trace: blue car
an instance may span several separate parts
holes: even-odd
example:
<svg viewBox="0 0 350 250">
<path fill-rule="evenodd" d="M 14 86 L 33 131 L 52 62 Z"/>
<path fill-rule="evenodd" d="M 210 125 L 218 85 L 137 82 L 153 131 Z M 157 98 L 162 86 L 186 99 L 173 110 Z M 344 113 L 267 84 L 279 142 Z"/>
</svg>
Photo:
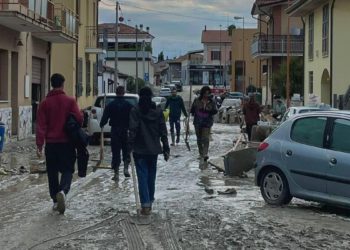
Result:
<svg viewBox="0 0 350 250">
<path fill-rule="evenodd" d="M 350 111 L 319 111 L 295 116 L 281 124 L 265 141 L 261 143 L 258 149 L 255 176 L 256 184 L 260 187 L 261 193 L 264 199 L 268 204 L 277 205 L 289 204 L 293 197 L 335 205 L 350 207 Z"/>
</svg>

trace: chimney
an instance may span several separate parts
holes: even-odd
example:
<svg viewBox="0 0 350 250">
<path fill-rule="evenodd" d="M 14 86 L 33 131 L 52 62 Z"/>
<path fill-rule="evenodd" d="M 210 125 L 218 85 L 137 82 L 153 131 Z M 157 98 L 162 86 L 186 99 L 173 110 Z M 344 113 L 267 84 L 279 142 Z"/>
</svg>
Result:
<svg viewBox="0 0 350 250">
<path fill-rule="evenodd" d="M 204 31 L 208 30 L 207 29 L 207 26 L 205 24 L 205 28 Z"/>
</svg>

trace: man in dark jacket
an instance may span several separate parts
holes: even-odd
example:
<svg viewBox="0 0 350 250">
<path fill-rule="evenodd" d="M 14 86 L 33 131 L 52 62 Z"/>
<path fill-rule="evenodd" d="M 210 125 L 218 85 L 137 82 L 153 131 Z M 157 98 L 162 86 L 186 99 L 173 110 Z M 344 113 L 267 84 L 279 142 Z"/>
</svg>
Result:
<svg viewBox="0 0 350 250">
<path fill-rule="evenodd" d="M 177 91 L 174 87 L 174 89 L 172 89 L 172 94 L 167 100 L 165 107 L 165 109 L 170 108 L 169 119 L 171 135 L 172 143 L 171 145 L 174 146 L 175 144 L 175 136 L 174 125 L 176 129 L 176 143 L 179 143 L 180 139 L 180 134 L 181 124 L 180 126 L 181 110 L 186 118 L 188 116 L 185 108 L 183 100 L 181 96 L 177 95 Z"/>
<path fill-rule="evenodd" d="M 191 113 L 194 117 L 194 121 L 193 123 L 196 131 L 198 150 L 199 150 L 200 158 L 207 162 L 208 159 L 208 153 L 210 137 L 210 130 L 214 123 L 213 116 L 217 113 L 217 109 L 216 104 L 211 97 L 211 90 L 209 86 L 204 86 L 200 92 L 200 96 L 194 100 L 191 109 Z"/>
<path fill-rule="evenodd" d="M 121 161 L 120 152 L 121 150 L 123 155 L 124 169 L 124 177 L 131 177 L 128 171 L 128 167 L 130 163 L 130 156 L 128 152 L 127 142 L 128 142 L 129 115 L 133 106 L 124 98 L 125 90 L 123 86 L 118 86 L 116 90 L 116 99 L 107 105 L 104 111 L 100 124 L 101 128 L 108 123 L 108 119 L 111 127 L 111 137 L 112 159 L 112 167 L 114 170 L 115 174 L 113 178 L 115 180 L 119 180 L 119 168 Z"/>
<path fill-rule="evenodd" d="M 51 77 L 51 86 L 54 88 L 48 94 L 46 98 L 40 105 L 37 113 L 36 136 L 37 154 L 39 158 L 42 156 L 43 145 L 45 144 L 45 152 L 48 178 L 50 195 L 54 203 L 53 209 L 59 211 L 62 215 L 65 210 L 65 195 L 69 192 L 74 171 L 74 166 L 76 159 L 76 153 L 74 145 L 70 143 L 65 131 L 64 127 L 67 119 L 70 114 L 74 115 L 80 125 L 83 121 L 83 117 L 74 98 L 68 96 L 63 92 L 65 78 L 59 74 L 53 74 Z M 59 171 L 61 174 L 60 182 L 58 177 Z"/>
<path fill-rule="evenodd" d="M 252 93 L 249 97 L 249 101 L 243 105 L 243 113 L 245 118 L 246 128 L 248 136 L 248 139 L 251 140 L 251 135 L 252 129 L 254 125 L 257 125 L 257 123 L 260 119 L 260 115 L 261 109 L 259 105 L 255 100 L 255 95 L 253 94 Z"/>
</svg>

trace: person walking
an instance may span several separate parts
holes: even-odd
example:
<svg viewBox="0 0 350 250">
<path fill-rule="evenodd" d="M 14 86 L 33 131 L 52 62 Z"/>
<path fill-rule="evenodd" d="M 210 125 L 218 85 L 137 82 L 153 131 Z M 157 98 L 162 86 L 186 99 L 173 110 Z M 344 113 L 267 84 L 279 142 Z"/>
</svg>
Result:
<svg viewBox="0 0 350 250">
<path fill-rule="evenodd" d="M 181 110 L 184 115 L 187 119 L 188 115 L 187 112 L 185 108 L 184 102 L 181 96 L 177 95 L 177 91 L 174 87 L 171 92 L 171 96 L 168 98 L 164 109 L 170 108 L 169 121 L 170 125 L 171 137 L 171 145 L 174 146 L 175 144 L 175 135 L 174 126 L 176 129 L 176 143 L 178 144 L 180 140 L 180 136 L 181 124 L 180 120 L 181 116 Z"/>
<path fill-rule="evenodd" d="M 217 110 L 215 102 L 211 97 L 211 90 L 209 86 L 204 86 L 200 91 L 199 97 L 195 99 L 192 105 L 191 109 L 191 113 L 194 117 L 194 121 L 193 123 L 195 128 L 197 140 L 198 150 L 199 150 L 200 158 L 206 161 L 209 159 L 208 154 L 211 127 L 212 127 L 214 122 L 213 117 L 218 111 Z"/>
<path fill-rule="evenodd" d="M 103 115 L 100 122 L 100 127 L 103 128 L 107 124 L 108 120 L 111 127 L 111 138 L 112 160 L 112 168 L 114 171 L 114 175 L 113 180 L 119 180 L 119 169 L 121 162 L 121 151 L 122 151 L 124 166 L 124 175 L 126 178 L 131 177 L 128 170 L 130 162 L 130 155 L 127 148 L 128 138 L 129 118 L 130 112 L 133 106 L 124 98 L 125 92 L 125 88 L 122 86 L 118 86 L 116 90 L 116 99 L 107 105 L 104 110 Z"/>
<path fill-rule="evenodd" d="M 48 180 L 50 196 L 54 203 L 53 210 L 56 210 L 63 214 L 66 208 L 65 203 L 65 198 L 70 189 L 76 158 L 76 153 L 74 145 L 68 141 L 69 139 L 64 129 L 66 121 L 70 114 L 73 114 L 79 124 L 83 124 L 83 115 L 80 111 L 74 98 L 67 96 L 63 90 L 65 79 L 62 74 L 53 74 L 50 79 L 53 90 L 50 91 L 45 99 L 40 103 L 37 113 L 36 135 L 37 155 L 41 159 L 43 147 L 45 144 L 45 152 Z M 59 173 L 61 173 L 61 177 L 59 181 Z"/>
<path fill-rule="evenodd" d="M 153 93 L 149 87 L 144 87 L 139 92 L 139 102 L 137 107 L 133 108 L 130 114 L 129 135 L 129 150 L 133 152 L 138 180 L 140 201 L 141 201 L 141 215 L 150 215 L 152 208 L 152 203 L 154 202 L 155 186 L 157 166 L 157 159 L 159 154 L 163 154 L 166 161 L 169 159 L 170 151 L 167 135 L 167 129 L 162 110 L 156 107 L 156 104 L 152 100 Z"/>
<path fill-rule="evenodd" d="M 257 125 L 257 123 L 260 119 L 260 115 L 261 109 L 259 105 L 255 100 L 255 95 L 253 94 L 252 93 L 249 97 L 249 101 L 244 104 L 243 109 L 243 114 L 245 119 L 246 127 L 246 131 L 248 135 L 248 139 L 250 142 L 251 138 L 251 135 L 253 126 L 256 125 Z"/>
<path fill-rule="evenodd" d="M 284 103 L 283 103 L 281 99 L 277 99 L 274 109 L 274 112 L 272 116 L 277 120 L 280 116 L 280 119 L 282 119 L 282 117 L 286 111 L 286 107 Z"/>
</svg>

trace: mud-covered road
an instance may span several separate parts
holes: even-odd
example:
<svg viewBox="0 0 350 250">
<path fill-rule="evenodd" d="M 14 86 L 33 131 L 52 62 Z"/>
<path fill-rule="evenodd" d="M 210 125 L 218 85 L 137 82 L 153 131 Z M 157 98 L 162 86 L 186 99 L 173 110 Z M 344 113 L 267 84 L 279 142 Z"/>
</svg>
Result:
<svg viewBox="0 0 350 250">
<path fill-rule="evenodd" d="M 112 172 L 108 170 L 91 171 L 86 178 L 74 180 L 71 191 L 67 197 L 68 207 L 64 215 L 59 215 L 51 210 L 52 205 L 49 198 L 46 175 L 31 174 L 20 169 L 20 165 L 29 170 L 29 163 L 35 152 L 34 139 L 8 145 L 3 156 L 3 168 L 13 171 L 7 175 L 0 175 L 0 249 L 150 249 L 318 249 L 350 249 L 350 220 L 349 211 L 326 207 L 319 204 L 297 200 L 285 207 L 272 207 L 265 204 L 258 188 L 254 186 L 254 173 L 248 173 L 248 178 L 228 178 L 211 167 L 200 171 L 194 135 L 191 139 L 192 152 L 187 151 L 184 142 L 172 149 L 170 162 L 165 162 L 159 156 L 157 181 L 156 200 L 150 225 L 135 225 L 131 219 L 135 213 L 135 201 L 133 193 L 132 180 L 121 178 L 118 184 L 111 180 Z M 233 126 L 215 125 L 213 131 L 210 156 L 218 156 L 232 147 L 232 141 L 238 134 L 238 128 Z M 223 191 L 229 188 L 236 188 L 237 195 L 219 195 L 216 191 Z M 91 147 L 91 165 L 96 164 L 93 160 L 97 158 L 98 147 Z M 215 192 L 209 195 L 208 189 Z"/>
</svg>

